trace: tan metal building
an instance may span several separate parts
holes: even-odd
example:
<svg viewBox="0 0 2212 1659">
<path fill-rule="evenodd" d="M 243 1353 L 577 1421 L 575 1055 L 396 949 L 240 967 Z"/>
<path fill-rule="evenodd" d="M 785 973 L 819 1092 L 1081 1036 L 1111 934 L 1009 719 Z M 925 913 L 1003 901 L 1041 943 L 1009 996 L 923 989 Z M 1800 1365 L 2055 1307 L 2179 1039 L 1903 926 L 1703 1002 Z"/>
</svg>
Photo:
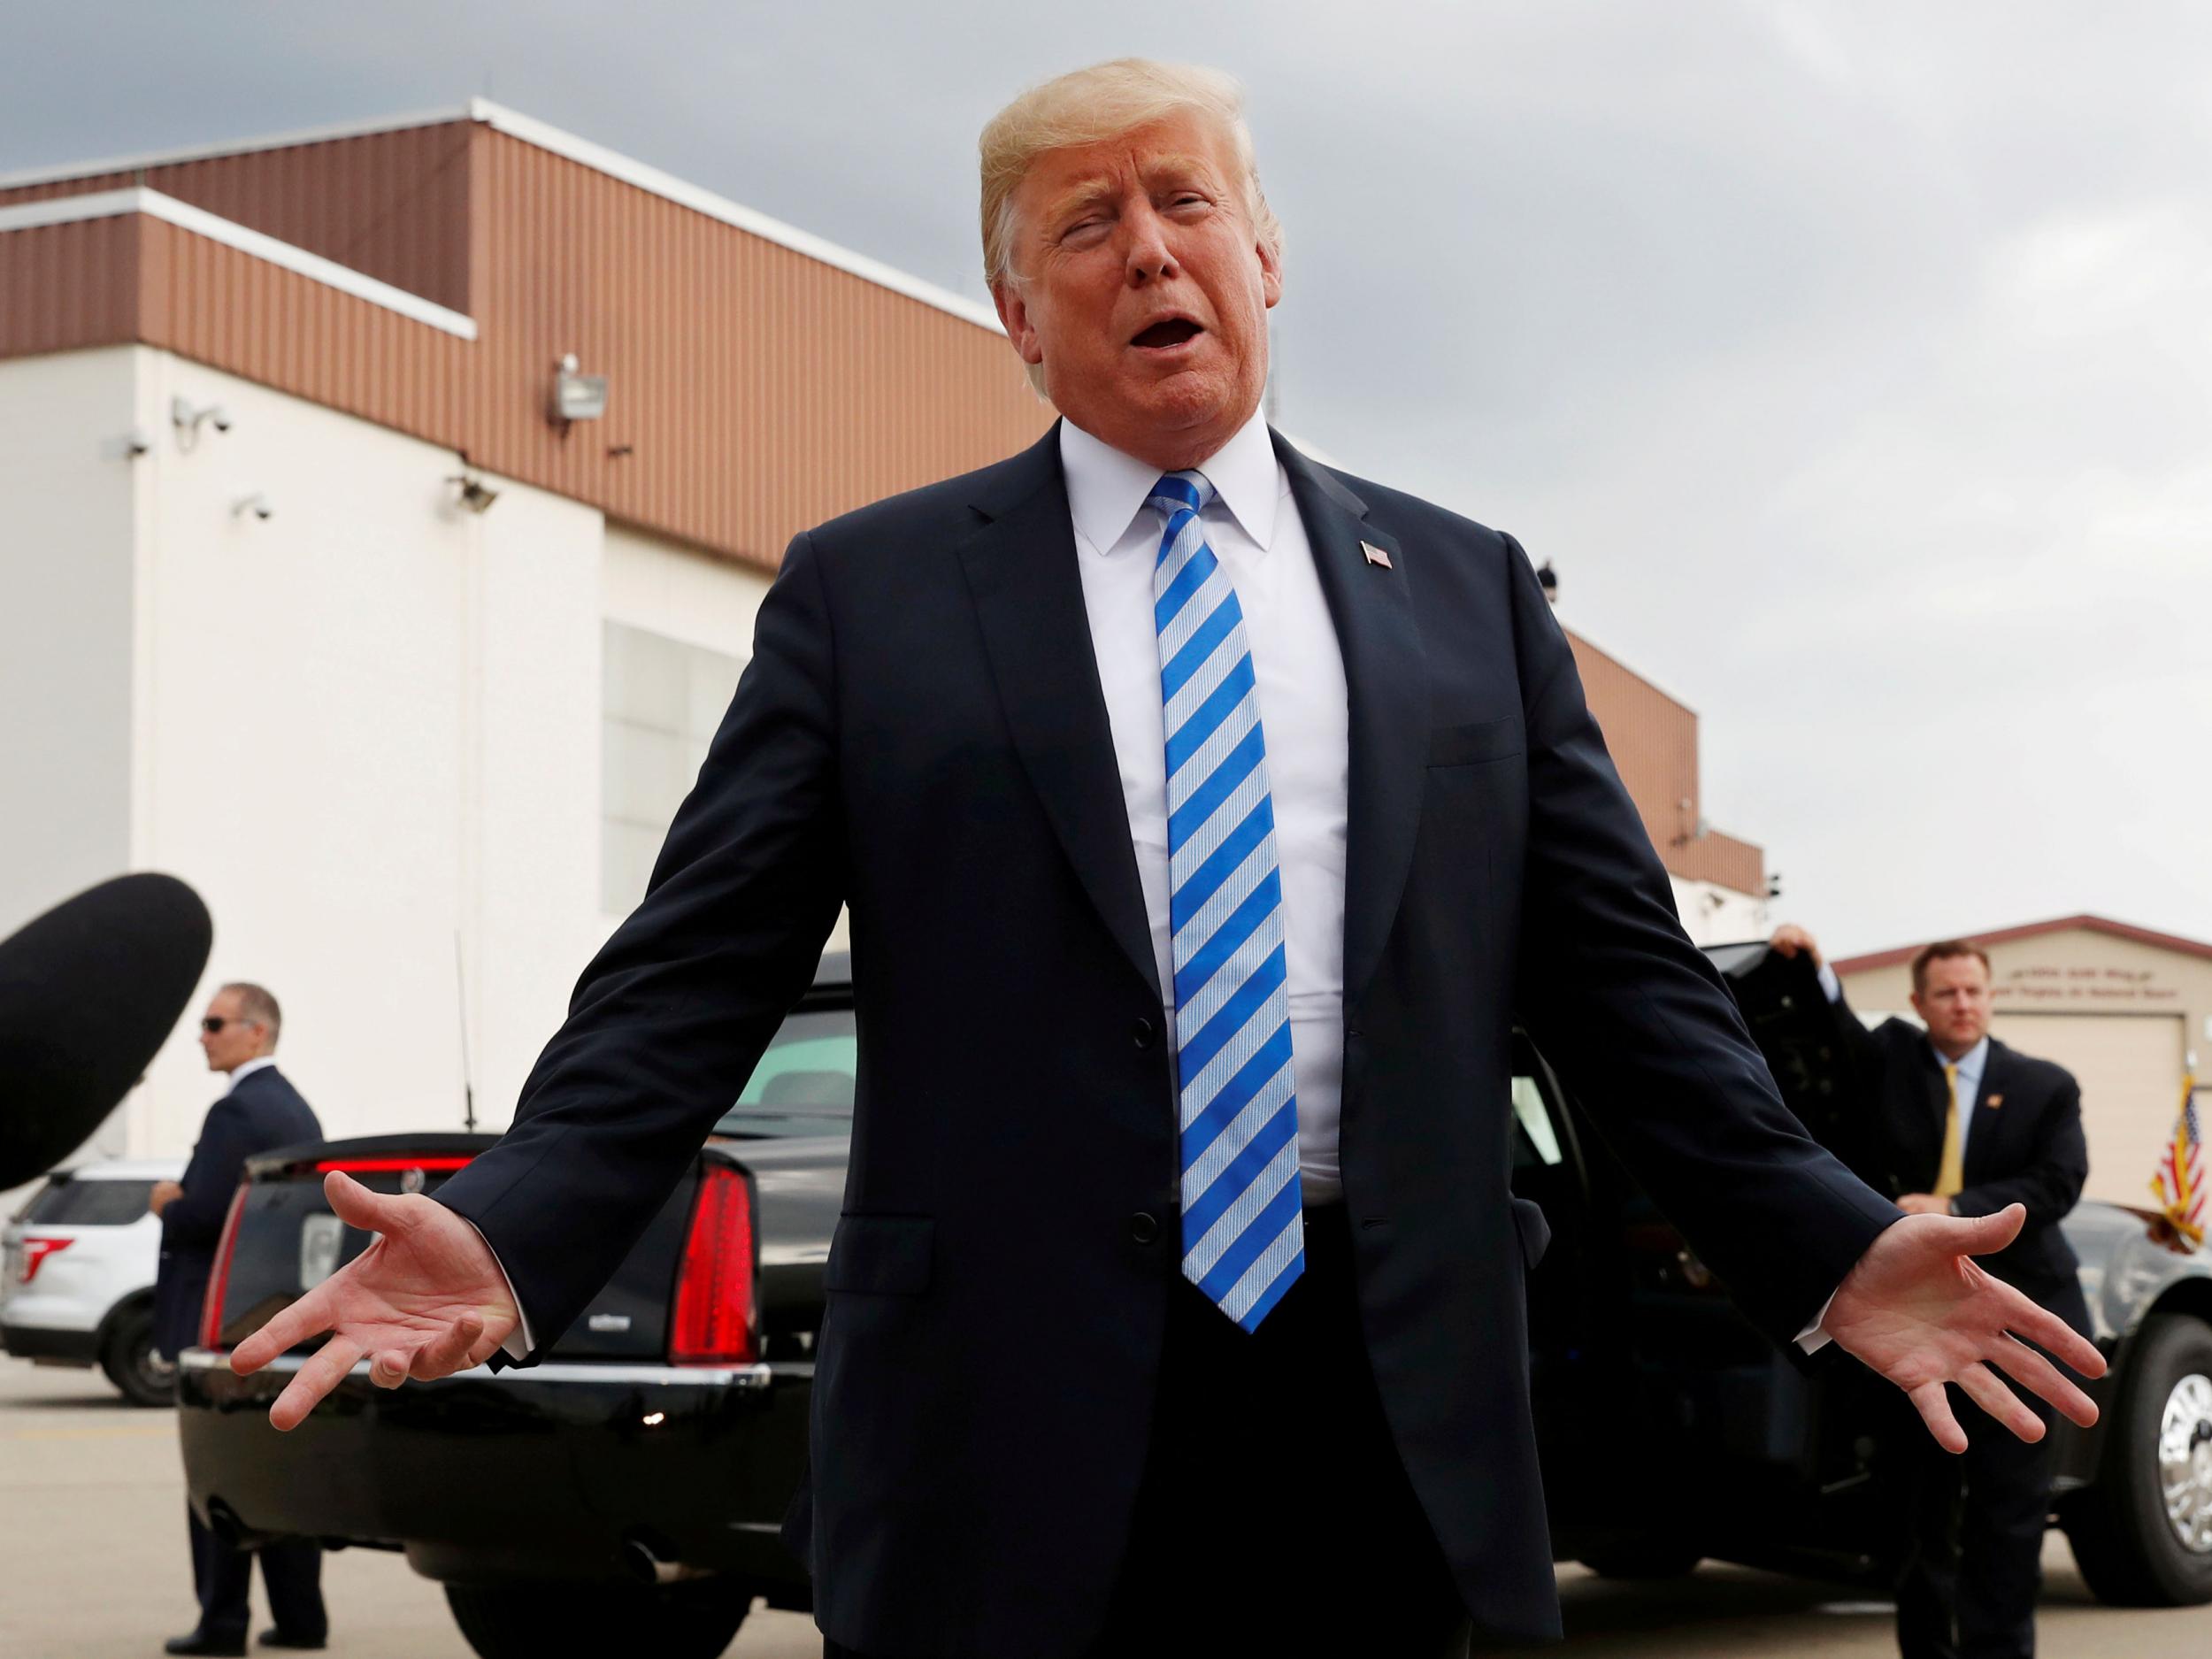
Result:
<svg viewBox="0 0 2212 1659">
<path fill-rule="evenodd" d="M 795 532 L 863 503 L 990 462 L 1035 439 L 1051 418 L 1030 391 L 990 310 L 501 106 L 478 100 L 461 111 L 406 122 L 0 177 L 0 360 L 136 341 L 465 454 L 469 464 L 600 509 L 610 517 L 772 570 Z M 581 372 L 609 381 L 604 419 L 564 425 L 546 419 L 556 362 L 572 353 Z"/>
<path fill-rule="evenodd" d="M 2078 915 L 1972 935 L 1991 955 L 1994 1035 L 2024 1052 L 2063 1064 L 2080 1082 L 2091 1161 L 2088 1195 L 2130 1204 L 2148 1203 L 2147 1186 L 2161 1147 L 2172 1132 L 2190 1055 L 2212 1059 L 2212 945 L 2090 915 Z M 1833 964 L 1856 1011 L 1909 1013 L 1909 964 L 1918 945 L 1841 959 Z"/>
<path fill-rule="evenodd" d="M 1769 882 L 1762 848 L 1713 829 L 1703 814 L 1700 767 L 1700 722 L 1696 712 L 1571 629 L 1568 634 L 1593 712 L 1655 846 L 1673 880 L 1678 907 L 1690 936 L 1701 942 L 1728 942 L 1763 937 L 1768 930 Z"/>
</svg>

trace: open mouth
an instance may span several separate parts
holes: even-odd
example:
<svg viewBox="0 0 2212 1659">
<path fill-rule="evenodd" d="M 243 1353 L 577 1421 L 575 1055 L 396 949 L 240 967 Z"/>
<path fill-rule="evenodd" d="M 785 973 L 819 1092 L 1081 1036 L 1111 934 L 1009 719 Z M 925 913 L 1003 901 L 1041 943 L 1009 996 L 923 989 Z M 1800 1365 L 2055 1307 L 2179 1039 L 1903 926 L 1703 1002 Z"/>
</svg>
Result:
<svg viewBox="0 0 2212 1659">
<path fill-rule="evenodd" d="M 1133 337 L 1132 343 L 1138 347 L 1151 349 L 1168 349 L 1183 345 L 1203 331 L 1198 324 L 1185 319 L 1170 319 L 1150 325 Z"/>
</svg>

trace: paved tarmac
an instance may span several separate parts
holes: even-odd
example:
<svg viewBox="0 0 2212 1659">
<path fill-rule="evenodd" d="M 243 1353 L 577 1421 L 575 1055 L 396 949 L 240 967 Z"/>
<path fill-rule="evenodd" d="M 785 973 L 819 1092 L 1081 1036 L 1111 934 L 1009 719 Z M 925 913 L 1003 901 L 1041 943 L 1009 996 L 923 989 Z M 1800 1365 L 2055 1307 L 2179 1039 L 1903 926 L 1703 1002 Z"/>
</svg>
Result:
<svg viewBox="0 0 2212 1659">
<path fill-rule="evenodd" d="M 165 1637 L 189 1629 L 194 1618 L 173 1411 L 128 1409 L 96 1372 L 44 1368 L 0 1357 L 0 1655 L 9 1659 L 151 1659 Z M 1560 1570 L 1571 1654 L 1578 1659 L 1672 1659 L 1687 1654 L 1720 1659 L 1875 1659 L 1893 1652 L 1887 1607 L 1815 1583 L 1710 1564 L 1690 1577 L 1660 1585 L 1608 1583 L 1571 1566 Z M 350 1549 L 328 1557 L 324 1578 L 333 1625 L 332 1654 L 349 1659 L 471 1659 L 438 1589 L 392 1554 Z M 2212 1608 L 2160 1610 L 2110 1609 L 2095 1603 L 2080 1582 L 2062 1538 L 2052 1535 L 2039 1647 L 2044 1659 L 2191 1659 L 2212 1652 Z M 807 1617 L 761 1609 L 746 1623 L 727 1659 L 817 1659 L 819 1639 Z M 256 1629 L 267 1623 L 256 1582 Z"/>
</svg>

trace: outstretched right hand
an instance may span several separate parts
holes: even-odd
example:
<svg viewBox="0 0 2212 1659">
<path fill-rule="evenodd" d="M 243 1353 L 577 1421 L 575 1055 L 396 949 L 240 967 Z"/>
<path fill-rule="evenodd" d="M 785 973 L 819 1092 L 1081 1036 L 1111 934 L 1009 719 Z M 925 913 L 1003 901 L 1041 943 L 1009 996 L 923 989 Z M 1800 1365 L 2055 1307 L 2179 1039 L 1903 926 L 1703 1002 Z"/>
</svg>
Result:
<svg viewBox="0 0 2212 1659">
<path fill-rule="evenodd" d="M 326 1194 L 334 1210 L 346 1224 L 379 1234 L 358 1257 L 278 1314 L 235 1348 L 229 1363 L 238 1375 L 256 1371 L 303 1340 L 329 1331 L 330 1340 L 305 1363 L 270 1409 L 270 1421 L 280 1431 L 296 1427 L 365 1355 L 371 1359 L 370 1379 L 391 1389 L 408 1379 L 432 1380 L 482 1363 L 503 1343 L 520 1319 L 496 1258 L 472 1224 L 426 1196 L 377 1194 L 339 1171 L 326 1175 Z"/>
</svg>

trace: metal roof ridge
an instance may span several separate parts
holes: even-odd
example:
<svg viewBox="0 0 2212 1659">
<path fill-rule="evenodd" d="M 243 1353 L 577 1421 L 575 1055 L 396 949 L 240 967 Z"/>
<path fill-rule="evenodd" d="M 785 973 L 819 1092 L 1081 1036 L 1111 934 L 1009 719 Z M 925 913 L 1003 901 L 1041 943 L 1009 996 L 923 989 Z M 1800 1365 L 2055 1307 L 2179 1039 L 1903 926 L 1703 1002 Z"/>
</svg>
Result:
<svg viewBox="0 0 2212 1659">
<path fill-rule="evenodd" d="M 485 98 L 472 98 L 468 106 L 468 117 L 518 139 L 856 276 L 1001 334 L 1004 329 L 992 308 L 618 152 Z"/>
<path fill-rule="evenodd" d="M 239 140 L 1 173 L 0 190 L 364 136 L 461 120 L 481 124 L 855 276 L 996 333 L 1004 331 L 993 308 L 530 116 L 483 97 L 472 97 L 464 105 L 376 119 L 340 124 L 254 139 Z"/>
<path fill-rule="evenodd" d="M 334 124 L 257 138 L 240 139 L 0 173 L 0 190 L 259 152 L 475 119 L 471 104 L 360 121 Z"/>
<path fill-rule="evenodd" d="M 144 186 L 132 185 L 108 190 L 68 195 L 0 206 L 0 234 L 138 213 L 161 220 L 409 319 L 466 340 L 479 338 L 474 319 L 355 269 Z"/>
<path fill-rule="evenodd" d="M 2212 958 L 2212 943 L 2121 921 L 2093 912 L 2078 913 L 1987 931 L 1948 935 L 1985 947 L 2076 929 L 2095 933 L 2182 954 Z M 1838 973 L 1863 972 L 1909 961 L 1925 944 L 1881 949 L 1833 960 L 1831 964 Z"/>
</svg>

